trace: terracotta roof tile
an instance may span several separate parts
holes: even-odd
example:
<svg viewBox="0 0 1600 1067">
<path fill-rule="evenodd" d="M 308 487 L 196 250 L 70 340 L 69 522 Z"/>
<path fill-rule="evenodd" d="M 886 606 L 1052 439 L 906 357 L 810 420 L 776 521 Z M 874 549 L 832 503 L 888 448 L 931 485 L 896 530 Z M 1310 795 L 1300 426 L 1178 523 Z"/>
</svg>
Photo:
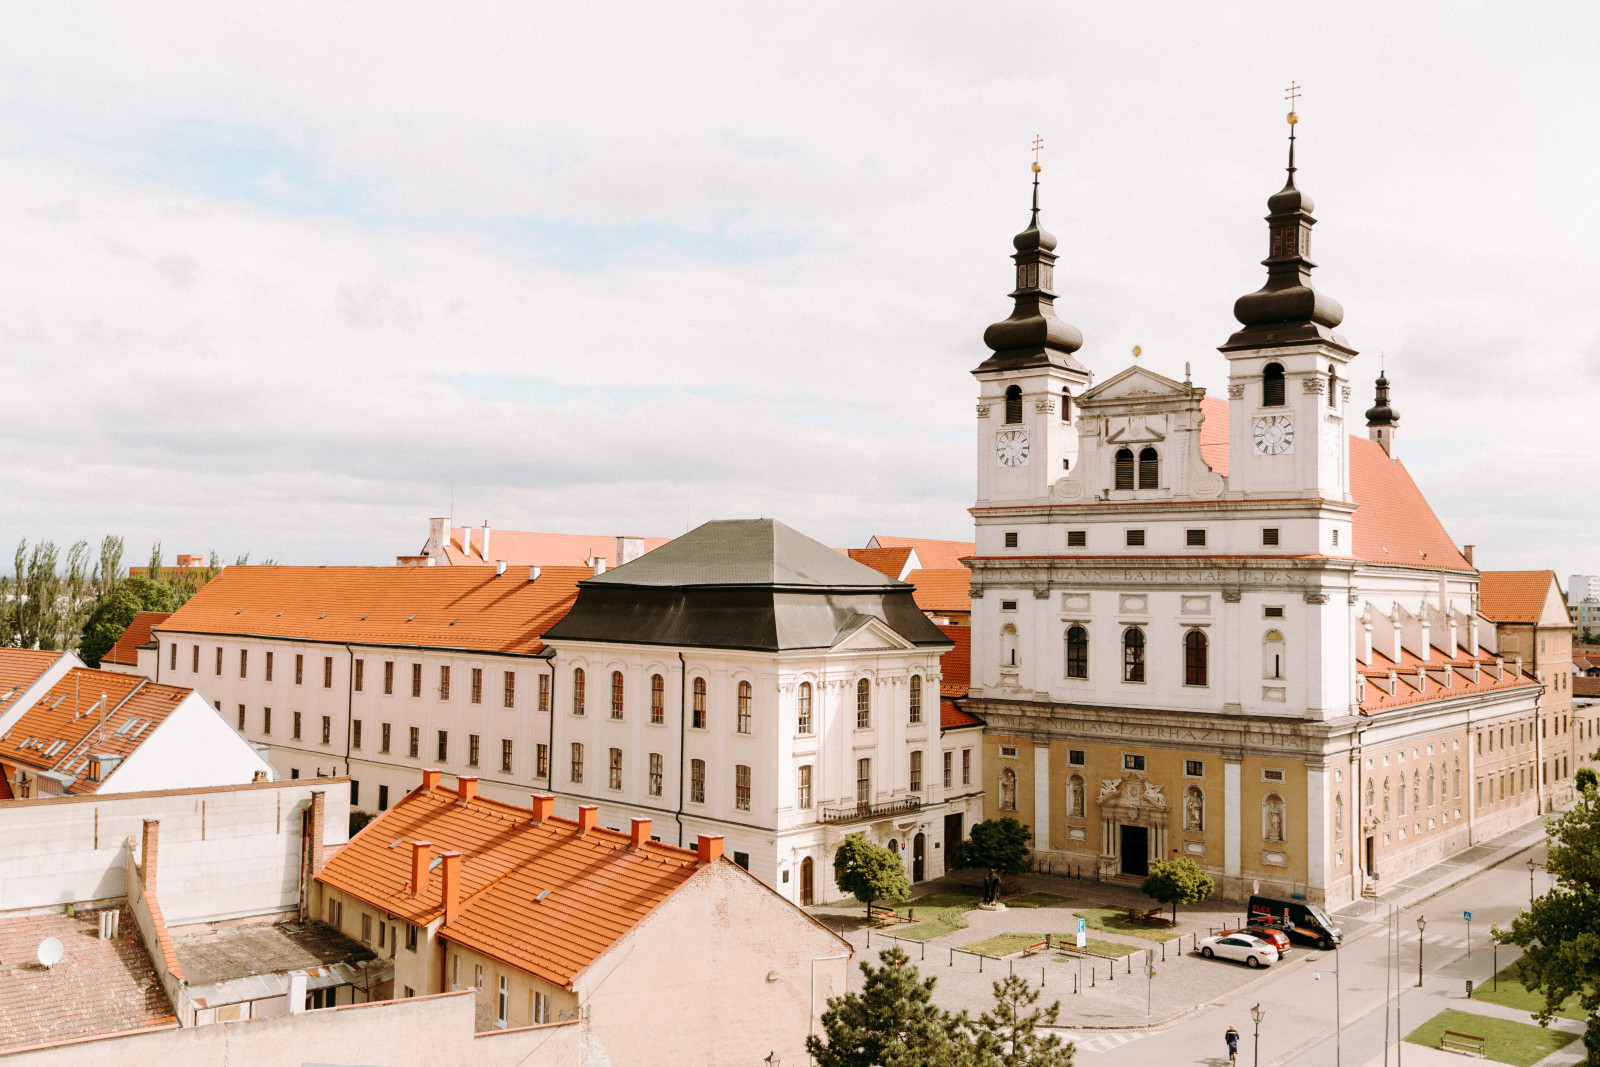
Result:
<svg viewBox="0 0 1600 1067">
<path fill-rule="evenodd" d="M 1201 399 L 1201 410 L 1203 418 L 1200 428 L 1200 449 L 1203 460 L 1216 472 L 1226 476 L 1229 468 L 1228 445 L 1228 404 L 1226 400 L 1209 396 Z"/>
<path fill-rule="evenodd" d="M 926 569 L 912 571 L 905 580 L 914 587 L 913 598 L 918 607 L 925 612 L 956 612 L 971 613 L 971 573 L 965 566 L 952 570 L 940 570 Z"/>
<path fill-rule="evenodd" d="M 502 560 L 513 566 L 586 567 L 590 558 L 606 558 L 612 567 L 616 566 L 616 537 L 490 529 L 489 559 L 483 557 L 483 529 L 470 529 L 466 545 L 461 541 L 462 527 L 447 528 L 448 542 L 444 552 L 450 565 L 473 564 L 483 566 Z M 667 543 L 668 538 L 641 538 L 644 552 L 648 552 Z"/>
<path fill-rule="evenodd" d="M 130 666 L 137 666 L 137 649 L 150 642 L 152 627 L 166 620 L 173 613 L 144 611 L 139 611 L 112 649 L 103 657 L 103 661 Z"/>
<path fill-rule="evenodd" d="M 977 717 L 959 707 L 953 700 L 943 699 L 940 704 L 941 716 L 941 721 L 940 725 L 942 730 L 983 725 L 983 721 Z"/>
<path fill-rule="evenodd" d="M 1481 647 L 1475 657 L 1462 647 L 1451 658 L 1442 652 L 1426 664 L 1413 654 L 1402 649 L 1400 662 L 1396 663 L 1374 649 L 1370 666 L 1357 661 L 1356 671 L 1367 680 L 1359 707 L 1362 713 L 1369 715 L 1396 707 L 1526 686 L 1543 686 L 1531 675 L 1515 673 L 1508 662 L 1501 678 L 1496 680 L 1492 671 L 1496 655 Z M 1376 682 L 1387 681 L 1390 670 L 1397 671 L 1397 684 L 1392 695 Z M 1438 672 L 1447 669 L 1451 672 L 1450 686 L 1443 685 Z M 1425 666 L 1429 672 L 1425 688 L 1418 676 L 1418 669 Z M 1479 667 L 1478 682 L 1472 680 L 1473 664 Z"/>
<path fill-rule="evenodd" d="M 893 579 L 900 580 L 912 552 L 908 546 L 897 548 L 873 548 L 849 549 L 846 554 L 852 559 Z"/>
<path fill-rule="evenodd" d="M 923 569 L 948 570 L 963 569 L 960 559 L 974 554 L 976 545 L 972 542 L 936 540 L 929 539 L 875 535 L 871 540 L 873 548 L 909 548 L 915 550 Z"/>
<path fill-rule="evenodd" d="M 965 626 L 939 625 L 940 631 L 954 643 L 954 647 L 941 655 L 940 667 L 941 673 L 941 696 L 966 696 L 970 688 L 970 668 L 971 628 Z"/>
<path fill-rule="evenodd" d="M 1536 623 L 1541 616 L 1552 585 L 1556 580 L 1554 573 L 1548 570 L 1531 571 L 1484 571 L 1480 573 L 1479 593 L 1481 614 L 1492 621 L 1504 623 Z"/>
<path fill-rule="evenodd" d="M 415 790 L 359 833 L 327 863 L 318 880 L 412 922 L 423 924 L 442 913 L 442 869 L 433 870 L 416 898 L 409 894 L 412 841 L 429 841 L 433 857 L 450 850 L 462 853 L 461 913 L 441 930 L 441 936 L 563 987 L 697 872 L 696 854 L 653 841 L 635 849 L 628 835 L 597 827 L 579 838 L 574 820 L 556 817 L 534 825 L 530 809 L 477 797 L 462 805 L 456 789 Z"/>
<path fill-rule="evenodd" d="M 194 633 L 261 636 L 385 646 L 457 648 L 476 651 L 533 654 L 543 649 L 542 633 L 569 610 L 576 596 L 576 582 L 593 575 L 591 568 L 545 567 L 537 580 L 529 582 L 527 569 L 509 569 L 503 576 L 486 567 L 328 567 L 232 566 L 208 584 L 156 630 L 162 633 Z"/>
<path fill-rule="evenodd" d="M 0 648 L 0 712 L 10 707 L 10 701 L 14 699 L 46 673 L 65 653 L 58 651 L 49 651 L 9 648 Z"/>
</svg>

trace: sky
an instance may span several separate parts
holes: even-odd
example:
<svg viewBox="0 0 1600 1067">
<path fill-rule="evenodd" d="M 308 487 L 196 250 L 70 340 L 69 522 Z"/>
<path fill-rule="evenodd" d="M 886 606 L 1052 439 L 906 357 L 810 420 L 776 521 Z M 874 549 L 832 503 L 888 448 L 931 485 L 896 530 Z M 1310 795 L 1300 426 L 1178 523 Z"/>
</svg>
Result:
<svg viewBox="0 0 1600 1067">
<path fill-rule="evenodd" d="M 130 563 L 163 549 L 316 564 L 385 563 L 421 548 L 430 515 L 502 528 L 671 537 L 708 519 L 770 515 L 833 545 L 861 545 L 875 533 L 970 539 L 976 384 L 984 327 L 1010 313 L 1010 237 L 1026 224 L 1033 137 L 1043 137 L 1042 221 L 1058 238 L 1057 311 L 1086 336 L 1080 357 L 1104 382 L 1142 348 L 1141 363 L 1224 396 L 1232 301 L 1264 281 L 1265 199 L 1283 184 L 1285 85 L 1301 84 L 1298 185 L 1316 200 L 1317 286 L 1343 303 L 1359 411 L 1384 352 L 1401 421 L 1397 449 L 1455 541 L 1476 544 L 1478 566 L 1600 573 L 1600 523 L 1581 481 L 1600 440 L 1600 251 L 1593 204 L 1600 12 L 1584 3 L 429 4 L 415 3 L 9 4 L 0 45 L 0 449 L 0 543 L 124 536 Z"/>
</svg>

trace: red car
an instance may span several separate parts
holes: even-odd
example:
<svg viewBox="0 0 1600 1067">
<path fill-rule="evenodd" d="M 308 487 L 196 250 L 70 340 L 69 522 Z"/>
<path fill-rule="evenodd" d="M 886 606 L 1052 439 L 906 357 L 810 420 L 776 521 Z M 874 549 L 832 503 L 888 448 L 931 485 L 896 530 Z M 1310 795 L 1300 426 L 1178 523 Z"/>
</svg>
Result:
<svg viewBox="0 0 1600 1067">
<path fill-rule="evenodd" d="M 1237 934 L 1242 934 L 1255 937 L 1272 945 L 1279 952 L 1280 957 L 1286 954 L 1290 947 L 1290 939 L 1285 933 L 1276 928 L 1251 925 L 1243 928 L 1231 929 L 1220 931 L 1217 936 L 1227 936 Z"/>
</svg>

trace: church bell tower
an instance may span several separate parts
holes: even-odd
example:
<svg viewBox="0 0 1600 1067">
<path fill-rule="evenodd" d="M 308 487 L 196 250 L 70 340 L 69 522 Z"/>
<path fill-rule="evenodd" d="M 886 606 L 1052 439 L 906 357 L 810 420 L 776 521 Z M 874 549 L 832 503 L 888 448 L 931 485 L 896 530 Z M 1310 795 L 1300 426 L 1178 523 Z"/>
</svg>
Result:
<svg viewBox="0 0 1600 1067">
<path fill-rule="evenodd" d="M 983 339 L 991 354 L 972 372 L 979 382 L 977 450 L 977 507 L 1047 503 L 1052 483 L 1070 472 L 1077 459 L 1076 399 L 1087 387 L 1092 375 L 1073 355 L 1083 344 L 1079 330 L 1055 317 L 1053 284 L 1056 238 L 1039 226 L 1039 163 L 1035 160 L 1031 217 L 1028 227 L 1013 239 L 1016 286 L 1010 295 L 1015 304 L 1011 316 L 988 327 Z"/>
</svg>

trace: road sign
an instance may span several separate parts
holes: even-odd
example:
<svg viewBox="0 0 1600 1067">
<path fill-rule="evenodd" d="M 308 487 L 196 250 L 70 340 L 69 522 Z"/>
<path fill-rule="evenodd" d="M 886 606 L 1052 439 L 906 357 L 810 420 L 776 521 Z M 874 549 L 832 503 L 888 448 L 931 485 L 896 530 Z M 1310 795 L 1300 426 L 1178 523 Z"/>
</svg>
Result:
<svg viewBox="0 0 1600 1067">
<path fill-rule="evenodd" d="M 1078 919 L 1076 934 L 1076 947 L 1080 948 L 1085 948 L 1087 944 L 1086 923 L 1085 919 Z"/>
<path fill-rule="evenodd" d="M 1464 911 L 1463 913 L 1464 921 L 1468 922 L 1472 922 L 1472 913 L 1469 911 Z"/>
<path fill-rule="evenodd" d="M 1252 893 L 1258 895 L 1260 892 L 1260 883 L 1258 879 L 1253 881 Z"/>
</svg>

